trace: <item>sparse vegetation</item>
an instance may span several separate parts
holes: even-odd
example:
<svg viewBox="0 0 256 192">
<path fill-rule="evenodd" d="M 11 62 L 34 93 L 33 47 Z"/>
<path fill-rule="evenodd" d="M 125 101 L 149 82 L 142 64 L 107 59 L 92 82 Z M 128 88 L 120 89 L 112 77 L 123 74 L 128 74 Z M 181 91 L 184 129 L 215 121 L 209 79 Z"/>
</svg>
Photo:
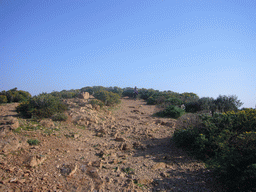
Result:
<svg viewBox="0 0 256 192">
<path fill-rule="evenodd" d="M 121 169 L 124 171 L 122 172 L 125 172 L 127 174 L 133 174 L 134 173 L 134 169 L 133 169 L 129 167 Z"/>
<path fill-rule="evenodd" d="M 68 117 L 65 113 L 56 113 L 58 114 L 54 114 L 52 117 L 52 120 L 55 121 L 66 121 Z"/>
<path fill-rule="evenodd" d="M 27 141 L 29 145 L 37 145 L 41 142 L 39 140 L 35 139 L 28 139 Z"/>
</svg>

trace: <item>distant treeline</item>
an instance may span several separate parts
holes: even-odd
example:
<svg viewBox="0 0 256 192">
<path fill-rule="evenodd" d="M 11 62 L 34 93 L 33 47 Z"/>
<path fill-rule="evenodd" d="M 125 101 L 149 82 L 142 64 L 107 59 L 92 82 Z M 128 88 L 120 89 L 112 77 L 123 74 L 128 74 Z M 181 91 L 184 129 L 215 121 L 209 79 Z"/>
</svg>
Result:
<svg viewBox="0 0 256 192">
<path fill-rule="evenodd" d="M 14 89 L 11 89 L 7 91 L 1 91 L 0 94 L 0 103 L 4 103 L 19 102 L 25 101 L 29 99 L 30 97 L 31 99 L 31 94 L 28 92 L 20 90 L 17 90 L 17 88 L 12 88 Z"/>
<path fill-rule="evenodd" d="M 162 91 L 151 89 L 139 88 L 139 98 L 144 99 L 150 105 L 163 105 L 165 108 L 171 105 L 176 106 L 180 106 L 184 104 L 186 112 L 190 112 L 194 113 L 199 112 L 209 112 L 213 114 L 217 112 L 238 111 L 238 108 L 242 106 L 243 103 L 234 95 L 228 96 L 224 95 L 220 95 L 215 99 L 211 97 L 204 97 L 200 98 L 197 94 L 190 92 L 179 93 L 171 91 Z M 89 86 L 79 89 L 63 90 L 59 92 L 58 91 L 54 91 L 48 94 L 63 99 L 74 98 L 78 97 L 79 93 L 84 92 L 89 92 L 89 94 L 94 96 L 105 103 L 111 105 L 115 103 L 120 103 L 119 98 L 127 96 L 132 97 L 134 96 L 133 89 L 135 89 L 131 87 L 121 88 L 116 86 L 112 87 L 94 86 Z M 0 103 L 22 102 L 27 100 L 32 97 L 29 92 L 18 90 L 15 88 L 8 91 L 4 91 L 0 92 Z M 115 97 L 114 101 L 110 101 L 112 97 Z"/>
</svg>

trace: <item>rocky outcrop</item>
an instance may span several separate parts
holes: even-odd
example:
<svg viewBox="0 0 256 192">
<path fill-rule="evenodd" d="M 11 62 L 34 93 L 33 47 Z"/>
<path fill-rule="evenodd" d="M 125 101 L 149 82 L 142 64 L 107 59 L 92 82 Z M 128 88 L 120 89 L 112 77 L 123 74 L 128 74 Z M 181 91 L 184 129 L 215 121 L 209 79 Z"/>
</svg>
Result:
<svg viewBox="0 0 256 192">
<path fill-rule="evenodd" d="M 18 128 L 20 126 L 19 123 L 18 119 L 14 117 L 6 117 L 1 119 L 0 120 L 0 129 L 14 130 Z"/>
<path fill-rule="evenodd" d="M 78 98 L 85 99 L 87 99 L 85 100 L 89 99 L 90 96 L 88 92 L 83 92 L 79 94 L 78 97 Z"/>
</svg>

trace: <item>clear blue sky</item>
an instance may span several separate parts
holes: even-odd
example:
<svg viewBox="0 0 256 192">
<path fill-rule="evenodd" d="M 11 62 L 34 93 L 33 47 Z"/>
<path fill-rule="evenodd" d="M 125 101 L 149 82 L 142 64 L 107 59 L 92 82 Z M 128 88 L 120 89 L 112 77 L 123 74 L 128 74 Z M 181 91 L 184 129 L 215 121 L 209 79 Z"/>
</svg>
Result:
<svg viewBox="0 0 256 192">
<path fill-rule="evenodd" d="M 11 0 L 0 0 L 0 91 L 16 87 L 20 90 L 25 90 L 34 95 L 44 92 L 78 89 L 87 86 L 117 86 L 122 88 L 126 87 L 151 88 L 162 91 L 169 90 L 180 93 L 187 92 L 194 92 L 200 97 L 208 96 L 215 98 L 219 95 L 235 95 L 244 103 L 243 107 L 255 107 L 256 99 L 256 0 L 128 0 Z"/>
</svg>

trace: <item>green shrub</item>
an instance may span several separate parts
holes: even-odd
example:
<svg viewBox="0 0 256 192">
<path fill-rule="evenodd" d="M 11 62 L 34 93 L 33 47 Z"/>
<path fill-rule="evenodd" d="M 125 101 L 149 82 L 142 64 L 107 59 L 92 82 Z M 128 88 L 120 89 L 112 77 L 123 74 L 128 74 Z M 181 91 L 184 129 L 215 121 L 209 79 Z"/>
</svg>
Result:
<svg viewBox="0 0 256 192">
<path fill-rule="evenodd" d="M 7 97 L 4 95 L 0 95 L 0 103 L 7 103 Z"/>
<path fill-rule="evenodd" d="M 150 97 L 155 96 L 159 96 L 159 92 L 160 93 L 158 90 L 150 89 L 139 89 L 139 92 L 140 98 L 146 100 Z"/>
<path fill-rule="evenodd" d="M 100 106 L 101 109 L 104 105 L 105 104 L 101 101 L 97 99 L 93 99 L 89 101 L 89 104 L 93 105 L 91 106 L 95 108 L 97 105 Z"/>
<path fill-rule="evenodd" d="M 56 113 L 58 114 L 54 114 L 52 117 L 52 120 L 55 121 L 65 121 L 69 118 L 68 117 L 65 113 Z"/>
<path fill-rule="evenodd" d="M 124 90 L 116 86 L 114 87 L 105 88 L 107 89 L 105 90 L 118 94 L 121 98 L 123 91 Z"/>
<path fill-rule="evenodd" d="M 171 105 L 180 106 L 182 104 L 182 100 L 178 99 L 180 98 L 174 98 L 172 97 L 167 99 L 166 98 L 165 102 L 167 105 Z"/>
<path fill-rule="evenodd" d="M 79 92 L 79 90 L 72 90 L 66 91 L 68 90 L 63 90 L 60 92 L 54 91 L 50 93 L 51 95 L 57 97 L 61 99 L 61 98 L 65 99 L 74 98 L 78 96 Z"/>
<path fill-rule="evenodd" d="M 118 94 L 111 92 L 107 92 L 109 91 L 101 90 L 103 91 L 99 91 L 94 94 L 94 97 L 102 101 L 105 105 L 110 106 L 117 104 L 119 104 L 121 102 L 120 97 Z"/>
<path fill-rule="evenodd" d="M 182 129 L 175 131 L 174 136 L 173 134 L 173 139 L 175 143 L 178 147 L 182 147 L 188 149 L 193 149 L 194 145 L 195 145 L 195 141 L 198 134 L 194 129 L 190 129 L 188 128 L 186 129 Z"/>
<path fill-rule="evenodd" d="M 1 96 L 3 100 L 6 101 L 7 98 L 7 100 L 8 103 L 15 102 L 20 102 L 28 100 L 28 99 L 32 97 L 31 96 L 29 92 L 23 91 L 21 90 L 17 90 L 17 88 L 13 88 L 15 89 L 11 89 L 7 91 L 4 91 L 0 92 L 0 98 Z M 7 102 L 2 102 L 5 103 Z M 1 104 L 1 100 L 0 102 Z M 5 98 L 6 96 L 6 99 Z"/>
<path fill-rule="evenodd" d="M 16 107 L 16 111 L 23 116 L 29 118 L 33 117 L 38 118 L 46 118 L 50 117 L 56 113 L 63 112 L 67 109 L 67 106 L 63 103 L 61 102 L 59 98 L 52 96 L 53 95 L 43 93 L 37 96 L 32 97 L 32 98 L 25 102 L 23 102 L 18 106 Z"/>
<path fill-rule="evenodd" d="M 165 109 L 164 110 L 157 113 L 156 115 L 158 116 L 165 117 L 178 118 L 184 114 L 185 113 L 184 110 L 183 110 L 180 108 L 176 106 L 171 105 L 169 106 Z"/>
<path fill-rule="evenodd" d="M 134 89 L 132 88 L 126 88 L 122 93 L 122 95 L 123 97 L 128 96 L 130 98 L 132 98 L 134 95 Z"/>
<path fill-rule="evenodd" d="M 150 105 L 156 105 L 157 103 L 157 99 L 156 98 L 151 96 L 151 98 L 150 96 L 147 100 L 147 104 Z"/>
<path fill-rule="evenodd" d="M 229 191 L 255 191 L 256 187 L 256 176 L 255 172 L 256 158 L 256 110 L 252 109 L 247 109 L 236 113 L 232 111 L 221 114 L 215 114 L 211 117 L 206 115 L 201 115 L 202 122 L 201 126 L 188 128 L 183 130 L 176 130 L 174 134 L 173 139 L 178 147 L 182 147 L 189 150 L 189 152 L 198 158 L 204 161 L 208 167 L 212 169 Z"/>
<path fill-rule="evenodd" d="M 39 140 L 35 139 L 28 139 L 27 142 L 29 145 L 37 145 L 41 142 Z"/>
</svg>

